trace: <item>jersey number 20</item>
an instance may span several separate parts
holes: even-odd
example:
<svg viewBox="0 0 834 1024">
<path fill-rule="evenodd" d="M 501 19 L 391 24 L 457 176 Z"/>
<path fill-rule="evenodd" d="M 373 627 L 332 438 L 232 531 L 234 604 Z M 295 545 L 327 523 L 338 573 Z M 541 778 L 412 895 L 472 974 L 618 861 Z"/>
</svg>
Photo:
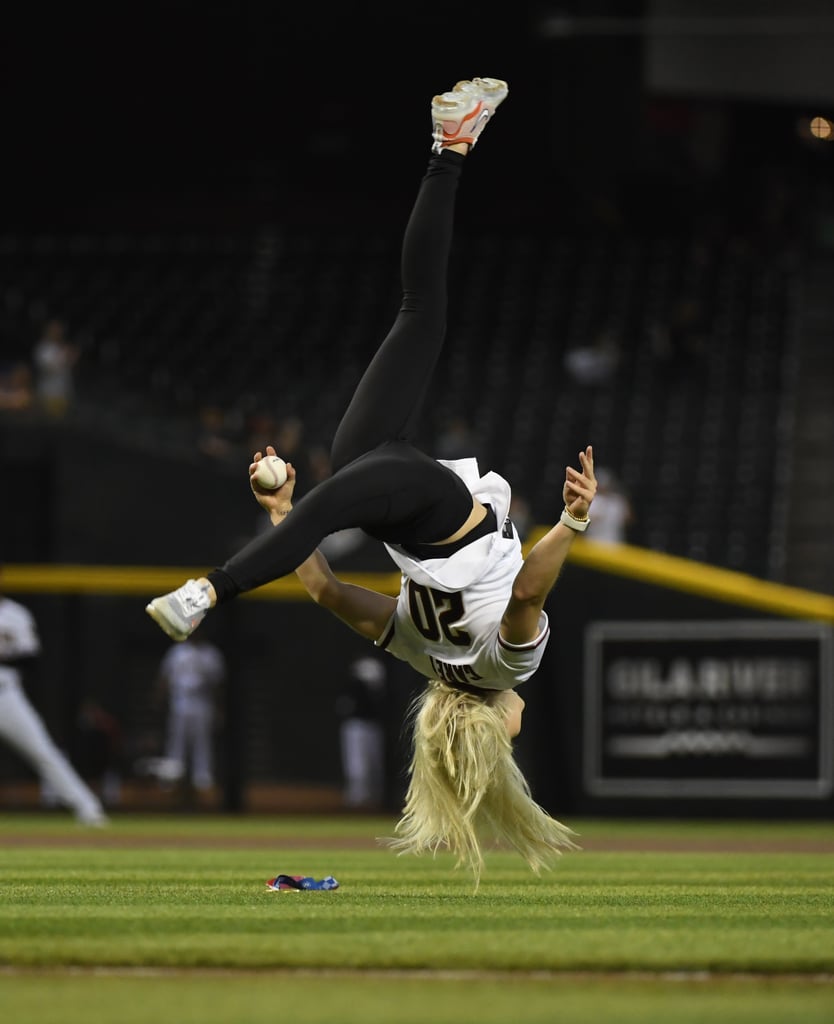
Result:
<svg viewBox="0 0 834 1024">
<path fill-rule="evenodd" d="M 466 630 L 456 626 L 465 616 L 462 595 L 458 592 L 449 593 L 420 585 L 409 579 L 407 586 L 409 610 L 413 622 L 418 631 L 429 641 L 438 642 L 444 637 L 447 641 L 456 646 L 470 646 L 472 637 Z"/>
</svg>

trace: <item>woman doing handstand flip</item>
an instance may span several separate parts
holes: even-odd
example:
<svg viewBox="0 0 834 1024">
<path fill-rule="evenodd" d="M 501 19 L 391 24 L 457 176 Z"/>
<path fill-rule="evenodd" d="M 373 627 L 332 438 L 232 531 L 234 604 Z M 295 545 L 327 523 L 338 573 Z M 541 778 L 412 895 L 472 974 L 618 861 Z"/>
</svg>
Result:
<svg viewBox="0 0 834 1024">
<path fill-rule="evenodd" d="M 447 278 L 457 187 L 467 156 L 509 90 L 502 80 L 478 77 L 432 99 L 433 147 L 404 235 L 401 258 L 402 302 L 393 326 L 366 369 L 332 442 L 332 474 L 292 505 L 296 470 L 289 464 L 287 482 L 275 492 L 250 481 L 257 500 L 269 513 L 274 529 L 252 541 L 220 567 L 149 603 L 146 611 L 175 641 L 187 639 L 212 607 L 295 571 L 312 598 L 376 645 L 411 664 L 429 683 L 412 706 L 413 750 L 405 808 L 390 845 L 398 851 L 415 853 L 447 847 L 480 878 L 486 836 L 511 844 L 537 873 L 562 848 L 573 848 L 572 831 L 548 815 L 535 801 L 512 753 L 512 739 L 519 733 L 524 702 L 514 690 L 538 669 L 550 632 L 544 605 L 577 533 L 586 529 L 596 487 L 591 446 L 579 453 L 579 468 L 568 466 L 563 489 L 564 509 L 557 524 L 523 557 L 520 539 L 509 517 L 510 485 L 494 471 L 482 475 L 474 458 L 441 463 L 420 451 L 412 443 L 418 412 L 444 341 L 447 310 Z M 337 580 L 317 545 L 332 532 L 355 527 L 384 543 L 403 575 L 398 598 Z M 257 452 L 250 468 L 250 478 L 264 453 Z"/>
</svg>

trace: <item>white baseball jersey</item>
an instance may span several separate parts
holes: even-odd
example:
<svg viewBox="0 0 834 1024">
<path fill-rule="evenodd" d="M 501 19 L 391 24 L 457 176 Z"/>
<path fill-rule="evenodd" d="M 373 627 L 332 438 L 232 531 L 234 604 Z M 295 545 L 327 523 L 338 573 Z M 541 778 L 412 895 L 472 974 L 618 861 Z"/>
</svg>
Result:
<svg viewBox="0 0 834 1024">
<path fill-rule="evenodd" d="M 403 574 L 396 610 L 376 645 L 410 664 L 425 677 L 497 690 L 510 689 L 529 679 L 539 667 L 550 634 L 547 613 L 541 613 L 537 638 L 524 645 L 510 645 L 499 636 L 499 626 L 511 595 L 513 582 L 523 563 L 520 539 L 508 516 L 511 494 L 508 482 L 492 471 L 481 478 L 476 459 L 440 460 L 464 480 L 473 496 L 494 509 L 498 525 L 496 532 L 477 539 L 446 558 L 417 560 L 397 545 L 385 545 Z"/>
<path fill-rule="evenodd" d="M 0 736 L 24 758 L 39 775 L 42 783 L 50 788 L 61 802 L 73 809 L 80 822 L 87 824 L 103 824 L 106 820 L 101 802 L 80 777 L 49 735 L 41 719 L 28 700 L 21 685 L 21 672 L 11 663 L 19 659 L 38 655 L 41 649 L 34 618 L 26 608 L 14 601 L 0 597 Z"/>
<path fill-rule="evenodd" d="M 33 616 L 25 607 L 7 598 L 0 597 L 0 672 L 7 674 L 13 672 L 14 678 L 19 680 L 19 673 L 3 664 L 24 657 L 40 654 L 40 644 Z"/>
<path fill-rule="evenodd" d="M 225 658 L 215 646 L 195 639 L 173 645 L 164 655 L 160 668 L 168 682 L 171 705 L 174 710 L 187 710 L 196 705 L 214 704 L 217 686 L 223 681 L 225 674 Z"/>
<path fill-rule="evenodd" d="M 175 777 L 183 777 L 190 758 L 191 781 L 197 789 L 210 789 L 214 784 L 213 736 L 215 704 L 217 689 L 225 677 L 226 663 L 221 651 L 212 644 L 192 638 L 169 648 L 161 661 L 161 672 L 167 681 L 169 693 L 169 708 L 168 731 L 165 756 L 171 764 Z"/>
</svg>

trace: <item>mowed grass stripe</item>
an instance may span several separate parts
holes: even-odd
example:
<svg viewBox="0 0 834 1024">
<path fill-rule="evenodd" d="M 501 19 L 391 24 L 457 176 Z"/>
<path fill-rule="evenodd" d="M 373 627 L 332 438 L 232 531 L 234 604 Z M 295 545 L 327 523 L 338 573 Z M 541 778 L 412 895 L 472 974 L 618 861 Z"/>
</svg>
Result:
<svg viewBox="0 0 834 1024">
<path fill-rule="evenodd" d="M 177 1024 L 275 1024 L 276 1020 L 304 1024 L 493 1024 L 554 1024 L 585 1024 L 589 1021 L 616 1021 L 620 1024 L 647 1024 L 670 1021 L 680 1024 L 728 1022 L 735 1024 L 779 1024 L 796 1020 L 806 1024 L 830 1024 L 833 994 L 831 985 L 773 980 L 656 980 L 602 977 L 593 981 L 508 978 L 493 979 L 293 977 L 262 975 L 183 977 L 50 976 L 2 978 L 3 1000 L 9 1019 L 27 1024 L 88 1024 L 117 1020 L 122 1024 L 155 1024 L 176 1019 Z"/>
<path fill-rule="evenodd" d="M 834 867 L 830 856 L 815 853 L 583 852 L 568 855 L 538 880 L 512 854 L 492 852 L 480 891 L 474 895 L 468 875 L 454 871 L 451 857 L 399 858 L 382 848 L 357 849 L 321 841 L 340 832 L 340 820 L 319 821 L 310 846 L 282 849 L 280 830 L 263 822 L 254 823 L 252 848 L 177 846 L 177 836 L 208 835 L 222 823 L 206 821 L 144 820 L 132 846 L 130 831 L 140 823 L 117 821 L 102 846 L 61 846 L 60 827 L 52 823 L 42 846 L 36 837 L 2 850 L 4 899 L 0 907 L 0 962 L 29 967 L 85 966 L 258 968 L 345 968 L 390 970 L 613 971 L 697 971 L 825 974 L 834 971 Z M 332 893 L 270 893 L 264 879 L 279 872 L 337 876 L 342 888 Z M 238 841 L 247 837 L 247 818 L 239 818 L 232 830 Z M 652 825 L 652 835 L 669 840 L 681 832 Z M 361 822 L 344 822 L 351 836 Z M 79 833 L 67 825 L 68 842 Z M 151 834 L 163 845 L 146 844 Z M 600 836 L 605 825 L 592 823 Z"/>
<path fill-rule="evenodd" d="M 10 1020 L 48 1024 L 95 1024 L 117 1020 L 122 1024 L 154 1024 L 175 1019 L 179 1024 L 272 1024 L 276 1021 L 291 1021 L 295 1024 L 477 1024 L 554 1024 L 585 1024 L 589 1021 L 616 1021 L 620 1024 L 674 1021 L 678 1024 L 701 1024 L 731 1021 L 735 1024 L 778 1024 L 799 1019 L 804 1024 L 830 1024 L 833 988 L 810 981 L 732 979 L 686 980 L 618 978 L 575 979 L 481 978 L 473 980 L 394 977 L 350 978 L 257 975 L 113 977 L 65 976 L 53 974 L 37 976 L 2 976 L 4 1010 Z"/>
</svg>

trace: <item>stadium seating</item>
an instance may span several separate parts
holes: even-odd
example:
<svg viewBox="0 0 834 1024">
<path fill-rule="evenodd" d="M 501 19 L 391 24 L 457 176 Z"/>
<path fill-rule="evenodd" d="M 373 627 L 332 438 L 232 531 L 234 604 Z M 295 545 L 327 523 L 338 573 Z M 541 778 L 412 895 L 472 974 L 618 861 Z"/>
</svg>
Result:
<svg viewBox="0 0 834 1024">
<path fill-rule="evenodd" d="M 632 543 L 767 577 L 773 513 L 784 487 L 782 415 L 791 378 L 784 372 L 795 267 L 791 262 L 725 234 L 704 237 L 542 236 L 498 231 L 460 233 L 453 256 L 449 342 L 441 358 L 423 440 L 430 444 L 446 418 L 461 414 L 473 428 L 479 455 L 527 497 L 537 521 L 551 521 L 558 511 L 564 466 L 586 442 L 594 443 L 599 461 L 615 470 L 633 499 L 636 517 L 628 537 Z M 244 415 L 257 410 L 301 415 L 316 438 L 328 439 L 376 342 L 383 336 L 397 309 L 399 230 L 379 227 L 370 236 L 349 228 L 294 228 L 241 235 L 96 235 L 0 237 L 5 358 L 28 358 L 43 318 L 59 315 L 84 351 L 79 370 L 78 420 L 151 450 L 161 443 L 188 459 L 200 407 L 211 402 Z"/>
</svg>

